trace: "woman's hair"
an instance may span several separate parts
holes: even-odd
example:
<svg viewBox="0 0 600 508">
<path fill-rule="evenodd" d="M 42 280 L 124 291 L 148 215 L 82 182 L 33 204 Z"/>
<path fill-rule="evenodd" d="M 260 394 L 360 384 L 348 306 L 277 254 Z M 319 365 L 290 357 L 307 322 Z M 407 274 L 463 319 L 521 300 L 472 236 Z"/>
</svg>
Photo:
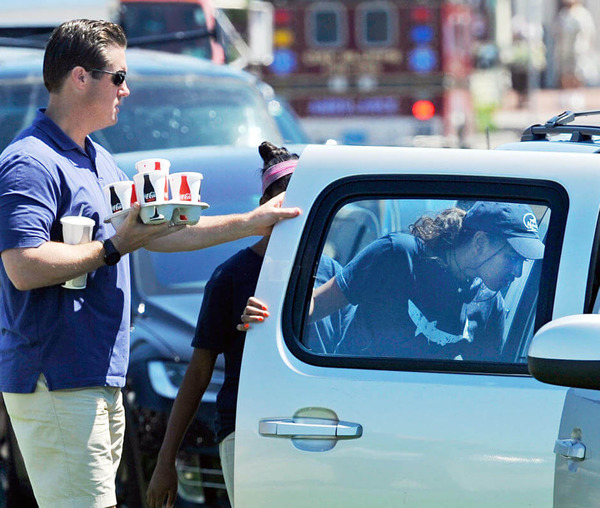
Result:
<svg viewBox="0 0 600 508">
<path fill-rule="evenodd" d="M 433 248 L 442 250 L 461 242 L 466 239 L 466 230 L 462 226 L 464 217 L 466 213 L 462 208 L 453 207 L 442 211 L 435 216 L 423 215 L 413 224 L 408 228 L 411 234 L 421 239 Z"/>
<path fill-rule="evenodd" d="M 267 141 L 263 141 L 259 147 L 259 153 L 263 161 L 263 166 L 261 169 L 261 176 L 271 167 L 278 163 L 290 160 L 295 160 L 300 159 L 298 155 L 290 152 L 284 147 L 278 147 Z M 263 197 L 271 198 L 282 192 L 286 189 L 292 174 L 288 174 L 275 181 L 264 190 Z"/>
<path fill-rule="evenodd" d="M 45 51 L 43 67 L 44 84 L 50 93 L 55 93 L 59 91 L 68 73 L 77 66 L 81 66 L 88 71 L 95 69 L 104 70 L 108 64 L 107 48 L 114 46 L 125 48 L 128 43 L 123 29 L 115 23 L 99 20 L 78 19 L 65 22 L 55 29 L 50 38 Z"/>
</svg>

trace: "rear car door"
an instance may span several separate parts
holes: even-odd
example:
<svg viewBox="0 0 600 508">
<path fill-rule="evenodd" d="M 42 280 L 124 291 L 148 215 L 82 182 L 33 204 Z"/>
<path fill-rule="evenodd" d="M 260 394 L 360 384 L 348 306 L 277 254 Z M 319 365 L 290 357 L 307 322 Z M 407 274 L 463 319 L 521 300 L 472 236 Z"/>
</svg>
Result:
<svg viewBox="0 0 600 508">
<path fill-rule="evenodd" d="M 271 317 L 247 333 L 240 381 L 236 429 L 235 480 L 236 506 L 336 507 L 393 506 L 498 507 L 513 506 L 546 507 L 552 505 L 555 456 L 553 447 L 567 389 L 543 384 L 528 376 L 526 360 L 527 348 L 535 330 L 553 318 L 583 312 L 599 201 L 596 191 L 599 176 L 589 169 L 592 155 L 584 155 L 328 146 L 306 148 L 286 194 L 286 204 L 302 207 L 304 215 L 275 227 L 255 294 L 268 304 Z M 375 239 L 390 234 L 406 234 L 417 217 L 453 206 L 467 210 L 476 200 L 527 204 L 533 209 L 545 247 L 544 260 L 524 262 L 522 273 L 509 287 L 477 301 L 486 307 L 485 298 L 500 298 L 504 324 L 500 329 L 500 346 L 492 357 L 479 352 L 441 356 L 417 349 L 410 355 L 340 347 L 354 310 L 345 307 L 316 332 L 306 318 L 310 294 L 319 281 L 321 268 L 332 259 L 344 266 Z M 479 343 L 468 324 L 453 336 L 459 346 Z M 438 326 L 436 320 L 424 318 L 423 328 Z M 364 344 L 379 340 L 376 334 L 364 337 Z M 440 287 L 440 299 L 448 294 Z"/>
</svg>

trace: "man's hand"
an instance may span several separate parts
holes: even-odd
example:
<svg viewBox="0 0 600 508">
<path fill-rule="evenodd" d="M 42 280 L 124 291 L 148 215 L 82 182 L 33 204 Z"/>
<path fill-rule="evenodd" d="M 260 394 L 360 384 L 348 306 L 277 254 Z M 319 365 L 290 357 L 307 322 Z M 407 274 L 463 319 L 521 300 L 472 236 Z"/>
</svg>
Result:
<svg viewBox="0 0 600 508">
<path fill-rule="evenodd" d="M 281 208 L 285 193 L 281 193 L 259 207 L 248 213 L 248 220 L 252 232 L 249 236 L 254 235 L 265 236 L 271 234 L 272 226 L 281 220 L 297 217 L 301 212 L 298 207 L 286 208 Z"/>
<path fill-rule="evenodd" d="M 112 238 L 113 243 L 120 254 L 124 255 L 145 246 L 154 240 L 171 234 L 184 228 L 184 225 L 174 226 L 170 223 L 165 223 L 154 225 L 148 225 L 143 223 L 139 217 L 140 209 L 139 203 L 134 203 L 131 208 L 125 220 Z"/>
</svg>

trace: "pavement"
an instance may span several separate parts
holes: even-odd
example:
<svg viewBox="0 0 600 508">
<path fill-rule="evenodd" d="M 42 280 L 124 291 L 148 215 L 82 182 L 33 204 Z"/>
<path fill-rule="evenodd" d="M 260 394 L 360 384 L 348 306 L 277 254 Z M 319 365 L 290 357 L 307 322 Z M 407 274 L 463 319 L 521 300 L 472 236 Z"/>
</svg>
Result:
<svg viewBox="0 0 600 508">
<path fill-rule="evenodd" d="M 502 97 L 501 106 L 493 113 L 492 122 L 495 128 L 487 133 L 478 133 L 474 138 L 471 148 L 494 148 L 501 144 L 519 141 L 522 131 L 530 125 L 544 123 L 551 118 L 566 110 L 578 111 L 591 110 L 600 110 L 600 88 L 590 87 L 570 90 L 542 89 L 533 91 L 527 104 L 523 108 L 518 107 L 518 98 L 514 91 L 510 90 Z M 596 121 L 591 120 L 587 117 L 581 119 L 582 123 L 596 124 L 600 123 L 600 115 Z"/>
</svg>

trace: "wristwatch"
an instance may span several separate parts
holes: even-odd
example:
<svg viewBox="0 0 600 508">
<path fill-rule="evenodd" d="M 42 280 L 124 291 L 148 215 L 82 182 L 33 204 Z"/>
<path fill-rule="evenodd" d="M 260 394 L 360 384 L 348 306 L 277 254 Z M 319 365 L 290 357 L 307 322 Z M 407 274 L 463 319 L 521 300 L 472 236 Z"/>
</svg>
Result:
<svg viewBox="0 0 600 508">
<path fill-rule="evenodd" d="M 121 255 L 115 247 L 110 238 L 103 241 L 104 252 L 105 251 L 104 257 L 105 265 L 112 266 L 117 264 L 121 258 Z"/>
</svg>

